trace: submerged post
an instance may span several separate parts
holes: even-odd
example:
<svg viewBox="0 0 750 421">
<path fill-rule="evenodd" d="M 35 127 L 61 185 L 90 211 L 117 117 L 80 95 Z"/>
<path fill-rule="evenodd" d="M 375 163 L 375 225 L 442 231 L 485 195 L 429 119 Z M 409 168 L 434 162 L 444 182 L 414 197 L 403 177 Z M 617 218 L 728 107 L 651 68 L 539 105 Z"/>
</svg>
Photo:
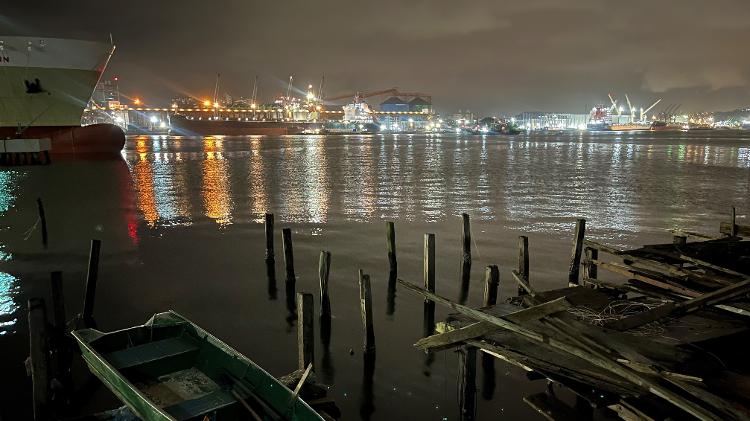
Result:
<svg viewBox="0 0 750 421">
<path fill-rule="evenodd" d="M 460 420 L 470 421 L 475 419 L 476 413 L 476 354 L 477 348 L 470 346 L 465 346 L 460 348 L 458 353 L 459 357 L 459 398 Z"/>
<path fill-rule="evenodd" d="M 585 232 L 586 219 L 578 218 L 576 223 L 574 240 L 573 244 L 571 261 L 569 271 L 568 286 L 575 286 L 579 285 L 579 277 L 581 258 Z"/>
<path fill-rule="evenodd" d="M 268 261 L 275 261 L 274 250 L 274 241 L 273 237 L 274 221 L 274 215 L 270 213 L 265 213 L 265 232 L 266 244 L 265 259 Z"/>
<path fill-rule="evenodd" d="M 47 420 L 48 412 L 49 388 L 49 370 L 46 328 L 46 313 L 44 300 L 37 298 L 33 298 L 28 301 L 28 320 L 30 340 L 30 371 L 32 379 L 32 385 L 33 389 L 32 394 L 35 420 Z"/>
<path fill-rule="evenodd" d="M 530 286 L 529 273 L 529 261 L 528 238 L 527 236 L 519 236 L 519 249 L 518 268 L 518 272 L 521 278 L 525 285 Z M 523 287 L 519 286 L 518 289 L 518 295 L 524 295 L 528 293 Z"/>
<path fill-rule="evenodd" d="M 375 342 L 372 313 L 372 303 L 370 277 L 360 269 L 359 274 L 360 300 L 360 305 L 363 333 L 363 350 L 366 352 L 371 352 L 375 350 Z"/>
<path fill-rule="evenodd" d="M 292 241 L 292 234 L 290 228 L 282 228 L 282 240 L 284 255 L 286 273 L 286 277 L 287 281 L 295 281 L 296 279 L 294 267 L 293 244 Z"/>
<path fill-rule="evenodd" d="M 66 319 L 64 299 L 62 279 L 62 271 L 52 271 L 50 277 L 50 285 L 53 308 L 53 325 L 59 333 L 64 333 L 66 326 Z"/>
<path fill-rule="evenodd" d="M 321 317 L 330 316 L 331 308 L 328 289 L 331 259 L 331 253 L 328 251 L 321 251 L 319 261 L 319 279 L 320 291 L 321 313 Z"/>
<path fill-rule="evenodd" d="M 499 271 L 498 266 L 494 265 L 490 265 L 486 267 L 485 274 L 485 280 L 483 300 L 483 306 L 486 307 L 496 305 L 499 283 Z"/>
<path fill-rule="evenodd" d="M 46 248 L 48 244 L 48 239 L 47 224 L 45 212 L 43 203 L 41 198 L 37 198 L 38 212 L 41 226 L 42 240 L 42 245 Z"/>
<path fill-rule="evenodd" d="M 395 223 L 389 220 L 386 224 L 386 235 L 387 249 L 389 265 L 389 279 L 397 279 L 397 264 L 396 251 L 395 228 Z"/>
<path fill-rule="evenodd" d="M 304 369 L 310 364 L 314 362 L 314 337 L 313 314 L 313 295 L 308 293 L 297 293 L 296 297 L 298 318 L 297 325 L 298 357 L 298 369 Z"/>
<path fill-rule="evenodd" d="M 431 292 L 435 292 L 435 234 L 428 233 L 424 235 L 424 248 L 423 267 L 424 283 L 425 289 Z"/>
<path fill-rule="evenodd" d="M 82 314 L 84 324 L 88 327 L 92 327 L 94 322 L 93 316 L 95 300 L 97 280 L 98 280 L 99 261 L 101 244 L 101 240 L 96 239 L 92 239 L 91 242 L 88 269 L 86 280 L 84 301 Z"/>
<path fill-rule="evenodd" d="M 583 279 L 597 279 L 598 274 L 598 270 L 597 265 L 594 261 L 598 261 L 598 249 L 589 247 L 584 248 L 585 262 L 583 272 Z"/>
</svg>

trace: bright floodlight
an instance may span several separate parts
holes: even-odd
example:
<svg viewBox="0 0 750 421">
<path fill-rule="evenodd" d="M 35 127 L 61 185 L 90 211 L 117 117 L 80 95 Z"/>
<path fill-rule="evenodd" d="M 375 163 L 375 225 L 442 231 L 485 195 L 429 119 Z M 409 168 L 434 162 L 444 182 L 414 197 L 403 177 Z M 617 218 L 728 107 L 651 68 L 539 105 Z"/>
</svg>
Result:
<svg viewBox="0 0 750 421">
<path fill-rule="evenodd" d="M 383 124 L 381 126 L 380 124 L 380 129 L 381 131 L 385 131 L 387 128 L 387 126 Z"/>
<path fill-rule="evenodd" d="M 155 124 L 156 123 L 158 122 L 158 118 L 154 115 L 153 114 L 150 118 L 150 122 Z"/>
</svg>

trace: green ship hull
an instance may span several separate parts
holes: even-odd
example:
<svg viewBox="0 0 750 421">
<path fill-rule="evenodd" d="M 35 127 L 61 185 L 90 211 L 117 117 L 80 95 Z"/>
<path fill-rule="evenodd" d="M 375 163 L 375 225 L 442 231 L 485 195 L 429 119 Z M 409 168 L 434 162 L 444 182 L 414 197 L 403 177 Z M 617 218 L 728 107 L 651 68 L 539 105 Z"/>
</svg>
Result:
<svg viewBox="0 0 750 421">
<path fill-rule="evenodd" d="M 320 415 L 275 378 L 250 360 L 176 312 L 169 311 L 154 315 L 146 324 L 108 333 L 104 333 L 94 329 L 81 329 L 73 332 L 89 369 L 121 400 L 138 416 L 145 420 L 203 420 L 206 416 L 213 421 L 244 419 L 281 420 L 323 420 Z"/>
</svg>

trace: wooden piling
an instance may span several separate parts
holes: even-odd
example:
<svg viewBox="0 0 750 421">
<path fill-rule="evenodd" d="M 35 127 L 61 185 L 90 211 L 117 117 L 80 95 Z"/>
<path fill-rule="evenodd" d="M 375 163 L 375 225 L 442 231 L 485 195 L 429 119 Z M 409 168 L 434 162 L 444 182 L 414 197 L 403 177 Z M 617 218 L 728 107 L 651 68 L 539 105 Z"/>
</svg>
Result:
<svg viewBox="0 0 750 421">
<path fill-rule="evenodd" d="M 304 369 L 310 364 L 314 364 L 314 344 L 313 305 L 313 295 L 308 293 L 297 293 L 296 297 L 298 318 L 297 321 L 298 361 L 298 369 Z"/>
<path fill-rule="evenodd" d="M 320 311 L 321 317 L 330 316 L 331 312 L 330 298 L 329 297 L 328 288 L 331 260 L 331 253 L 328 251 L 321 251 L 319 261 L 319 269 L 318 267 L 319 277 L 320 295 L 321 309 Z"/>
<path fill-rule="evenodd" d="M 265 213 L 265 233 L 266 243 L 265 260 L 275 260 L 274 251 L 274 240 L 273 236 L 274 224 L 274 215 L 271 213 Z"/>
<path fill-rule="evenodd" d="M 476 354 L 477 348 L 470 346 L 464 346 L 459 349 L 459 398 L 460 420 L 470 421 L 475 419 L 476 415 Z"/>
<path fill-rule="evenodd" d="M 485 281 L 483 299 L 483 306 L 488 307 L 496 304 L 499 284 L 499 271 L 498 266 L 494 265 L 490 265 L 486 267 L 485 274 Z"/>
<path fill-rule="evenodd" d="M 578 218 L 576 223 L 574 240 L 572 250 L 572 255 L 569 270 L 569 277 L 568 281 L 569 286 L 575 286 L 579 285 L 579 277 L 581 258 L 584 239 L 586 219 Z"/>
<path fill-rule="evenodd" d="M 471 254 L 471 237 L 470 218 L 467 213 L 462 213 L 462 247 L 461 270 L 461 277 L 462 281 L 467 282 L 470 276 L 470 271 L 472 259 Z"/>
<path fill-rule="evenodd" d="M 423 264 L 424 285 L 427 290 L 431 292 L 435 292 L 435 234 L 428 233 L 424 235 L 424 251 Z"/>
<path fill-rule="evenodd" d="M 42 240 L 42 245 L 46 248 L 48 244 L 48 237 L 47 224 L 44 206 L 41 198 L 37 198 L 38 212 L 41 226 Z"/>
<path fill-rule="evenodd" d="M 372 313 L 372 301 L 370 279 L 369 275 L 365 274 L 360 268 L 359 273 L 360 301 L 360 305 L 363 333 L 363 350 L 366 352 L 371 352 L 375 350 L 375 340 Z"/>
<path fill-rule="evenodd" d="M 530 285 L 529 272 L 529 261 L 528 238 L 527 236 L 519 236 L 519 248 L 518 269 L 518 273 L 520 277 L 524 284 L 528 286 Z M 523 295 L 527 294 L 527 290 L 520 286 L 518 288 L 518 295 Z"/>
<path fill-rule="evenodd" d="M 283 246 L 284 256 L 286 275 L 286 280 L 296 280 L 294 265 L 293 246 L 291 228 L 282 228 L 282 242 Z"/>
<path fill-rule="evenodd" d="M 598 260 L 598 249 L 590 247 L 585 247 L 584 252 L 585 258 L 584 262 L 583 277 L 585 279 L 597 279 L 598 273 L 598 269 L 597 264 L 593 262 Z"/>
<path fill-rule="evenodd" d="M 674 235 L 673 238 L 673 244 L 676 246 L 682 246 L 686 245 L 687 241 L 687 236 L 683 235 Z"/>
<path fill-rule="evenodd" d="M 66 326 L 66 317 L 62 279 L 62 271 L 53 271 L 50 275 L 51 298 L 53 307 L 53 325 L 58 332 L 56 333 L 64 333 Z"/>
<path fill-rule="evenodd" d="M 736 223 L 736 208 L 732 205 L 731 212 L 731 236 L 735 238 L 738 234 L 738 227 Z"/>
<path fill-rule="evenodd" d="M 30 339 L 30 372 L 32 379 L 33 414 L 35 420 L 46 420 L 49 414 L 49 368 L 47 342 L 46 321 L 46 313 L 44 299 L 33 298 L 28 301 L 28 320 Z"/>
<path fill-rule="evenodd" d="M 101 241 L 97 239 L 92 239 L 91 242 L 89 260 L 85 288 L 85 292 L 82 316 L 84 324 L 88 327 L 94 327 L 94 322 L 93 316 L 95 300 L 96 288 L 98 277 L 100 251 L 101 245 Z"/>
<path fill-rule="evenodd" d="M 389 279 L 397 279 L 397 263 L 396 250 L 395 227 L 395 223 L 389 220 L 386 224 L 386 236 L 387 250 L 389 265 Z"/>
</svg>

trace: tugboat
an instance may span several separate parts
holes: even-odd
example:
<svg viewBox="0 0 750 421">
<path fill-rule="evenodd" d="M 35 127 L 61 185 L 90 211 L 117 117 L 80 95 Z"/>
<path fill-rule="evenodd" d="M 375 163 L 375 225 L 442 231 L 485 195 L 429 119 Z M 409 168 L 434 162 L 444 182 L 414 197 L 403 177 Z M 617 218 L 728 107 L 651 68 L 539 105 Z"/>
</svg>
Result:
<svg viewBox="0 0 750 421">
<path fill-rule="evenodd" d="M 343 134 L 348 133 L 377 133 L 380 128 L 368 104 L 364 102 L 358 93 L 354 98 L 353 102 L 348 104 L 343 107 L 343 120 L 339 121 L 329 121 L 324 123 L 322 132 L 334 134 L 339 133 Z"/>
</svg>

